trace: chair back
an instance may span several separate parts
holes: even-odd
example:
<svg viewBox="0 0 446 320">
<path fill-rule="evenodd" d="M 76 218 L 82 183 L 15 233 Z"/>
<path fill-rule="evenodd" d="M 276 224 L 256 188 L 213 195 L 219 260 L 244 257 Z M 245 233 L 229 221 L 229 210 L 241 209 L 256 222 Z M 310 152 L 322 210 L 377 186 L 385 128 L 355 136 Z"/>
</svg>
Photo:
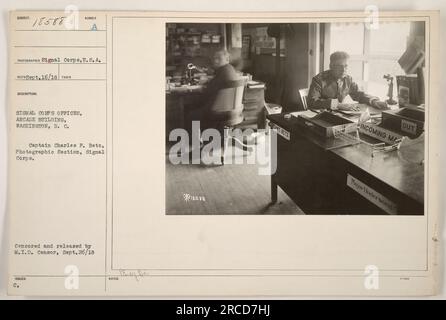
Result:
<svg viewBox="0 0 446 320">
<path fill-rule="evenodd" d="M 308 108 L 307 101 L 307 97 L 309 93 L 309 88 L 303 88 L 305 89 L 300 89 L 298 90 L 299 94 L 304 110 L 307 110 Z"/>
<path fill-rule="evenodd" d="M 243 103 L 242 103 L 245 84 L 245 80 L 235 80 L 226 82 L 221 89 L 219 89 L 213 102 L 210 108 L 209 120 L 220 126 L 233 126 L 243 122 Z"/>
</svg>

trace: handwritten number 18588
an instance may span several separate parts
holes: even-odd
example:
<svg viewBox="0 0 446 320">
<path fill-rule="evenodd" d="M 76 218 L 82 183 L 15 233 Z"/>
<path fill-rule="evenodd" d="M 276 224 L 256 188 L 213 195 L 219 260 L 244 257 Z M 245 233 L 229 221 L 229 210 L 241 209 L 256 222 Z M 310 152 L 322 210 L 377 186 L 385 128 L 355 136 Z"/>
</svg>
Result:
<svg viewBox="0 0 446 320">
<path fill-rule="evenodd" d="M 62 16 L 60 17 L 43 17 L 37 18 L 34 20 L 33 27 L 44 26 L 53 25 L 51 26 L 63 25 L 65 17 L 66 16 Z"/>
</svg>

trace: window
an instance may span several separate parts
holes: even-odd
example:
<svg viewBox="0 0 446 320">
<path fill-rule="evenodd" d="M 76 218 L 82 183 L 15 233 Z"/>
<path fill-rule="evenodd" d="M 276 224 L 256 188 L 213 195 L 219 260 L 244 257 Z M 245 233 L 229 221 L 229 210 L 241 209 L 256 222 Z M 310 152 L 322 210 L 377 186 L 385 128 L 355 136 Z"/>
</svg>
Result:
<svg viewBox="0 0 446 320">
<path fill-rule="evenodd" d="M 348 72 L 358 84 L 360 88 L 368 93 L 379 97 L 386 100 L 388 87 L 387 82 L 383 77 L 386 73 L 394 76 L 405 74 L 397 62 L 406 49 L 406 45 L 410 32 L 410 22 L 385 22 L 381 21 L 378 29 L 368 29 L 364 23 L 335 23 L 327 24 L 325 38 L 325 69 L 328 69 L 329 55 L 336 51 L 347 51 L 351 57 L 349 63 L 349 67 Z M 396 82 L 394 88 L 394 96 L 396 93 Z"/>
</svg>

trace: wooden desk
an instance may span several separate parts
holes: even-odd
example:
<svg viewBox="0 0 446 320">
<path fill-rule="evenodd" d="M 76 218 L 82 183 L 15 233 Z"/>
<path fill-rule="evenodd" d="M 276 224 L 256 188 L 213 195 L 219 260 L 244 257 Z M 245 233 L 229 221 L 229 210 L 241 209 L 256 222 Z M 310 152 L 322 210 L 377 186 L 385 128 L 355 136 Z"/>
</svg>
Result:
<svg viewBox="0 0 446 320">
<path fill-rule="evenodd" d="M 166 137 L 173 128 L 185 128 L 185 115 L 188 107 L 195 107 L 203 90 L 203 86 L 196 85 L 194 86 L 188 86 L 176 87 L 167 92 L 166 93 Z M 262 114 L 264 103 L 264 92 L 265 88 L 253 88 L 245 87 L 242 104 L 244 105 L 243 115 L 244 113 L 244 122 L 236 126 L 243 129 L 248 127 L 255 129 L 263 127 Z"/>
<path fill-rule="evenodd" d="M 172 90 L 166 93 L 166 128 L 166 141 L 168 141 L 169 134 L 173 129 L 180 128 L 185 128 L 185 110 L 188 106 L 192 106 L 196 104 L 200 97 L 202 90 L 202 86 L 195 86 L 191 87 L 179 87 Z"/>
<path fill-rule="evenodd" d="M 372 157 L 367 146 L 361 143 L 353 146 L 345 146 L 346 142 L 335 139 L 325 139 L 307 130 L 297 123 L 297 118 L 293 116 L 289 119 L 285 119 L 283 114 L 267 115 L 272 126 L 278 126 L 289 132 L 289 140 L 279 135 L 277 140 L 277 170 L 271 177 L 272 202 L 277 201 L 277 190 L 278 186 L 294 200 L 298 206 L 308 214 L 348 214 L 365 215 L 388 214 L 411 215 L 422 215 L 424 211 L 424 164 L 416 163 L 404 158 L 400 151 L 396 150 L 388 153 L 379 153 Z M 424 152 L 424 146 L 419 144 L 413 152 Z"/>
</svg>

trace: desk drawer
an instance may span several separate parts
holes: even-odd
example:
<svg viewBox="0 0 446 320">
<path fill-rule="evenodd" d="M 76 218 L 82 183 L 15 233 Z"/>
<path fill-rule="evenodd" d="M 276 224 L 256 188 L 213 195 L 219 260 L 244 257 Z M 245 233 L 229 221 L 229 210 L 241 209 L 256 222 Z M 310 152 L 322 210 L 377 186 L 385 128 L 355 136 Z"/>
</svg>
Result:
<svg viewBox="0 0 446 320">
<path fill-rule="evenodd" d="M 261 110 L 263 106 L 263 103 L 257 102 L 249 102 L 247 103 L 243 103 L 245 112 L 246 111 L 257 110 Z"/>
<path fill-rule="evenodd" d="M 244 92 L 243 101 L 249 102 L 252 101 L 263 101 L 264 99 L 264 90 L 263 88 L 255 89 L 246 88 Z"/>
</svg>

